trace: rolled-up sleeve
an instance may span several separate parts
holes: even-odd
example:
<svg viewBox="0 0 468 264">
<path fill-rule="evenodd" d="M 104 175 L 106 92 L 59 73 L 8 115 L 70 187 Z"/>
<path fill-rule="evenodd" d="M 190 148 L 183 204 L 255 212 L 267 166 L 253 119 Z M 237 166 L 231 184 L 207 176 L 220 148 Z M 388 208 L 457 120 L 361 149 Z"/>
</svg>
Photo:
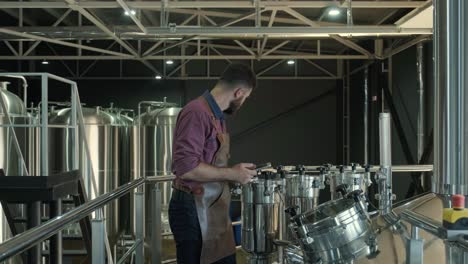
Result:
<svg viewBox="0 0 468 264">
<path fill-rule="evenodd" d="M 208 134 L 207 127 L 207 123 L 209 123 L 209 117 L 206 113 L 195 111 L 189 111 L 185 112 L 183 110 L 178 119 L 175 134 L 174 132 L 173 151 L 173 162 L 172 166 L 173 172 L 178 177 L 183 175 L 197 167 L 200 163 L 202 161 L 205 143 Z"/>
</svg>

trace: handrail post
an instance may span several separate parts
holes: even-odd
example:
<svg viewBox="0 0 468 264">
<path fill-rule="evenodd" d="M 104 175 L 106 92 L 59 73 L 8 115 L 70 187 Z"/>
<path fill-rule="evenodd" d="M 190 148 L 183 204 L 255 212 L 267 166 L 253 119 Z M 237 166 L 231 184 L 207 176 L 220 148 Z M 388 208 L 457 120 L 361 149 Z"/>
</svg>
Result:
<svg viewBox="0 0 468 264">
<path fill-rule="evenodd" d="M 141 242 L 137 247 L 135 251 L 136 253 L 136 264 L 143 264 L 144 262 L 144 236 L 143 232 L 144 232 L 143 228 L 145 219 L 143 209 L 144 211 L 143 205 L 144 207 L 144 190 L 140 185 L 135 193 L 136 227 L 136 240 L 140 240 Z"/>
<path fill-rule="evenodd" d="M 95 211 L 96 215 L 94 219 L 92 219 L 92 239 L 93 243 L 92 252 L 92 264 L 105 264 L 105 228 L 103 214 L 103 210 L 104 209 L 100 208 Z"/>
<path fill-rule="evenodd" d="M 152 187 L 152 197 L 151 201 L 155 203 L 151 208 L 151 217 L 153 225 L 151 237 L 152 239 L 151 243 L 152 253 L 152 264 L 157 264 L 161 263 L 162 242 L 162 238 L 161 234 L 162 230 L 161 215 L 162 208 L 161 197 L 161 191 L 159 187 L 159 183 L 154 183 Z"/>
</svg>

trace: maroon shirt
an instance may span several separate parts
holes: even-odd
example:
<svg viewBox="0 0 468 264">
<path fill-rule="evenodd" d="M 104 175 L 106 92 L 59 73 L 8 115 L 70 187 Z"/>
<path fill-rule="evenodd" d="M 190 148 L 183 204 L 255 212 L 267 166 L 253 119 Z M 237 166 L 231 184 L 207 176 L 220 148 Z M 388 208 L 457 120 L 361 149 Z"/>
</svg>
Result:
<svg viewBox="0 0 468 264">
<path fill-rule="evenodd" d="M 189 103 L 183 108 L 178 117 L 174 134 L 173 145 L 172 170 L 176 177 L 176 181 L 192 189 L 201 183 L 189 180 L 183 180 L 179 178 L 181 176 L 197 167 L 202 162 L 207 164 L 211 164 L 219 147 L 219 143 L 217 139 L 217 131 L 213 123 L 213 116 L 210 112 L 203 98 L 197 98 Z M 222 128 L 222 122 L 217 119 L 218 125 Z M 211 104 L 212 108 L 218 107 L 218 111 L 220 106 Z M 205 93 L 204 96 L 212 96 L 209 94 Z"/>
</svg>

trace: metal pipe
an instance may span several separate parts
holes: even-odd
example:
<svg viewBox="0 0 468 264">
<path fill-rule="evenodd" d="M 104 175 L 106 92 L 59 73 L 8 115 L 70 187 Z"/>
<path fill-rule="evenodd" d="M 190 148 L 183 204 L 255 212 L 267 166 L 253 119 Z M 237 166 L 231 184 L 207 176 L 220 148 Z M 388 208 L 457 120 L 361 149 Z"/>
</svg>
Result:
<svg viewBox="0 0 468 264">
<path fill-rule="evenodd" d="M 427 164 L 421 164 L 417 165 L 392 165 L 392 173 L 397 172 L 428 172 L 433 171 L 433 165 Z M 318 173 L 320 168 L 324 166 L 304 166 L 306 173 Z M 295 166 L 283 166 L 283 170 L 289 173 L 296 173 L 299 172 L 295 170 Z M 339 168 L 340 167 L 333 165 L 328 168 L 329 173 L 330 172 L 336 173 L 339 172 Z M 380 171 L 379 165 L 370 165 L 371 167 L 369 170 L 374 173 Z M 359 173 L 365 172 L 365 168 L 359 167 L 354 170 Z M 351 167 L 345 167 L 344 170 L 345 172 L 352 171 Z"/>
<path fill-rule="evenodd" d="M 140 240 L 136 240 L 133 244 L 124 254 L 118 261 L 117 264 L 121 264 L 125 263 L 125 260 L 134 252 L 137 247 L 138 246 L 140 245 L 142 241 Z"/>
<path fill-rule="evenodd" d="M 417 128 L 417 163 L 421 162 L 421 159 L 423 155 L 425 146 L 425 113 L 424 90 L 424 72 L 423 74 L 424 68 L 424 48 L 423 43 L 417 43 L 417 73 L 418 87 L 419 103 L 418 107 Z M 422 185 L 424 189 L 427 184 L 426 179 L 423 172 L 420 177 L 421 183 L 421 187 Z"/>
<path fill-rule="evenodd" d="M 366 66 L 364 72 L 364 115 L 363 119 L 364 123 L 364 164 L 368 164 L 369 163 L 368 158 L 368 109 L 369 111 L 368 92 L 369 88 L 368 83 L 369 76 L 368 75 L 368 66 Z"/>
<path fill-rule="evenodd" d="M 379 201 L 379 208 L 381 215 L 391 214 L 392 210 L 392 203 L 394 196 L 392 192 L 392 171 L 391 164 L 392 166 L 391 129 L 391 118 L 389 113 L 380 113 L 379 118 L 379 133 L 380 155 L 380 172 L 378 173 L 378 177 L 379 194 L 377 197 Z"/>
<path fill-rule="evenodd" d="M 93 242 L 92 253 L 92 263 L 96 263 L 103 264 L 105 263 L 106 252 L 105 247 L 105 224 L 103 216 L 102 208 L 96 209 L 96 217 L 91 220 L 92 228 L 92 238 Z"/>
<path fill-rule="evenodd" d="M 424 138 L 425 137 L 424 130 L 424 120 L 425 116 L 424 93 L 424 78 L 423 74 L 424 68 L 424 59 L 423 55 L 424 51 L 423 43 L 417 43 L 417 72 L 419 103 L 418 117 L 417 126 L 417 153 L 418 161 L 420 160 L 423 154 L 424 150 L 424 143 L 425 145 Z"/>
<path fill-rule="evenodd" d="M 151 192 L 152 192 L 152 200 L 156 203 L 151 206 L 151 215 L 152 221 L 151 241 L 152 245 L 151 246 L 152 250 L 151 255 L 151 263 L 156 264 L 161 263 L 162 249 L 162 239 L 161 232 L 162 228 L 161 215 L 162 206 L 161 201 L 161 191 L 158 183 L 153 185 Z"/>
<path fill-rule="evenodd" d="M 406 221 L 412 225 L 422 229 L 429 233 L 430 233 L 442 239 L 445 239 L 447 235 L 446 236 L 446 231 L 445 229 L 440 222 L 436 221 L 421 214 L 405 209 L 400 215 L 401 219 L 402 219 Z"/>
<path fill-rule="evenodd" d="M 434 0 L 434 69 L 435 92 L 434 131 L 434 174 L 432 186 L 432 190 L 437 193 L 443 195 L 463 194 L 468 196 L 468 136 L 468 114 L 468 94 L 465 89 L 468 85 L 468 62 L 467 50 L 468 26 L 468 6 L 465 0 Z"/>
<path fill-rule="evenodd" d="M 22 81 L 23 85 L 22 84 L 23 92 L 23 101 L 26 106 L 27 104 L 28 86 L 28 84 L 26 78 L 24 76 L 12 75 L 4 75 L 4 77 L 19 79 Z"/>
</svg>

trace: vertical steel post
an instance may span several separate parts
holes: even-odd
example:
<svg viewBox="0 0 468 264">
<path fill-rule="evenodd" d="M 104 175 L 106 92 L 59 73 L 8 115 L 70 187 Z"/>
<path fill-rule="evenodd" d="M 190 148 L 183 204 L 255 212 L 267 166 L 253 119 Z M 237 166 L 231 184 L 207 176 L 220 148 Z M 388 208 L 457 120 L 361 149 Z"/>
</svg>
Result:
<svg viewBox="0 0 468 264">
<path fill-rule="evenodd" d="M 62 264 L 62 250 L 63 246 L 62 239 L 62 230 L 58 231 L 56 235 L 52 236 L 50 240 L 49 252 L 50 252 L 49 256 L 50 260 L 49 263 L 52 264 Z M 58 199 L 54 201 L 49 203 L 50 205 L 49 214 L 51 219 L 55 217 L 60 216 L 62 213 L 62 200 L 63 199 L 59 198 Z"/>
<path fill-rule="evenodd" d="M 104 209 L 100 208 L 95 211 L 95 218 L 91 220 L 92 224 L 92 239 L 93 243 L 92 252 L 92 264 L 105 264 L 105 223 L 103 214 L 103 210 Z"/>
<path fill-rule="evenodd" d="M 364 163 L 362 163 L 366 165 L 369 164 L 368 155 L 368 148 L 369 150 L 368 143 L 368 125 L 369 97 L 368 99 L 369 88 L 368 84 L 369 78 L 368 72 L 368 68 L 366 65 L 364 72 L 364 114 L 363 118 L 364 128 Z"/>
<path fill-rule="evenodd" d="M 41 223 L 41 202 L 39 201 L 35 201 L 27 204 L 27 225 L 28 229 L 30 229 L 40 225 Z M 42 256 L 41 255 L 41 248 L 42 242 L 39 242 L 39 243 L 35 245 L 28 250 L 28 264 L 40 264 Z"/>
<path fill-rule="evenodd" d="M 418 95 L 419 102 L 418 106 L 417 129 L 417 158 L 418 164 L 421 159 L 424 152 L 425 142 L 425 118 L 424 85 L 424 48 L 422 43 L 418 43 L 417 48 L 417 64 L 416 62 L 417 67 Z M 424 173 L 421 173 L 421 186 L 425 187 L 427 184 L 425 181 Z"/>
<path fill-rule="evenodd" d="M 161 234 L 162 230 L 161 213 L 162 209 L 161 198 L 161 191 L 159 187 L 159 183 L 155 183 L 152 188 L 152 200 L 154 204 L 151 208 L 151 218 L 153 222 L 153 227 L 151 233 L 152 242 L 151 245 L 152 250 L 151 254 L 152 258 L 152 264 L 157 264 L 161 263 L 162 259 L 161 260 L 162 252 L 162 238 Z"/>
<path fill-rule="evenodd" d="M 74 142 L 75 143 L 71 146 L 72 150 L 72 159 L 74 163 L 72 167 L 75 170 L 80 168 L 81 164 L 79 160 L 81 158 L 79 154 L 79 145 L 80 143 L 79 138 L 79 134 L 78 136 L 79 130 L 77 120 L 77 97 L 78 95 L 77 86 L 75 82 L 71 87 L 71 124 L 73 128 L 72 138 L 72 142 Z"/>
<path fill-rule="evenodd" d="M 434 99 L 435 103 L 434 118 L 434 175 L 432 185 L 432 190 L 437 193 L 443 195 L 463 194 L 468 196 L 468 114 L 468 94 L 466 90 L 468 86 L 468 56 L 467 52 L 468 40 L 468 3 L 464 0 L 435 0 L 434 5 L 434 55 L 435 61 L 434 65 L 435 91 Z"/>
<path fill-rule="evenodd" d="M 135 260 L 136 264 L 143 264 L 144 262 L 144 239 L 143 228 L 145 219 L 144 218 L 144 190 L 140 185 L 135 193 L 135 204 L 136 224 L 135 222 L 136 228 L 136 240 L 140 240 L 141 241 L 135 250 L 136 254 L 136 256 Z"/>
<path fill-rule="evenodd" d="M 49 172 L 48 165 L 48 75 L 44 73 L 45 74 L 41 74 L 41 103 L 42 103 L 41 108 L 41 142 L 40 146 L 41 152 L 41 176 L 48 176 Z"/>
<path fill-rule="evenodd" d="M 423 262 L 424 244 L 424 240 L 419 238 L 419 228 L 413 225 L 411 231 L 411 238 L 406 244 L 407 264 L 422 264 Z"/>
</svg>

